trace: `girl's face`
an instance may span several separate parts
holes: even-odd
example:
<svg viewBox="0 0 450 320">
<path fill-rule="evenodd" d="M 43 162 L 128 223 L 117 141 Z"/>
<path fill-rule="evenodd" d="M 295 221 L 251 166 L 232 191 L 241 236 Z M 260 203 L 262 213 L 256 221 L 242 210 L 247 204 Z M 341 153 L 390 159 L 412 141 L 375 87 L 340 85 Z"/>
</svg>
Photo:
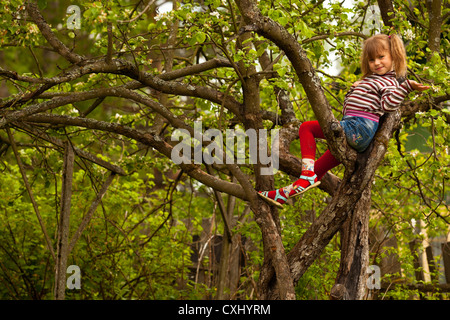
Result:
<svg viewBox="0 0 450 320">
<path fill-rule="evenodd" d="M 374 57 L 373 58 L 369 58 L 369 67 L 372 73 L 375 74 L 379 75 L 383 75 L 393 70 L 393 63 L 391 55 L 389 51 L 387 50 L 386 50 L 379 53 Z"/>
</svg>

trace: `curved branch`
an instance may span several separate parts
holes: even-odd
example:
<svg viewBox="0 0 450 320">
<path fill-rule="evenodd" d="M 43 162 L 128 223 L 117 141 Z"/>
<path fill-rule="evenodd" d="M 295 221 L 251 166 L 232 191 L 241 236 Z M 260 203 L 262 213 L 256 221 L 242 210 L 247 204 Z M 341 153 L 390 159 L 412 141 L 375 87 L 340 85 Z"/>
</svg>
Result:
<svg viewBox="0 0 450 320">
<path fill-rule="evenodd" d="M 113 74 L 124 72 L 125 69 L 129 69 L 131 65 L 125 61 L 119 60 L 113 60 L 110 64 L 102 60 L 95 60 L 93 61 L 89 61 L 89 64 L 84 65 L 62 73 L 52 78 L 48 78 L 40 79 L 39 83 L 43 83 L 40 87 L 33 91 L 15 96 L 10 100 L 0 104 L 0 109 L 8 108 L 14 105 L 18 106 L 23 104 L 34 98 L 38 98 L 43 93 L 54 86 L 62 83 L 69 82 L 88 74 L 97 73 L 115 73 Z M 14 72 L 4 72 L 4 75 L 13 76 Z M 31 80 L 27 78 L 20 77 L 21 80 Z"/>
<path fill-rule="evenodd" d="M 304 44 L 315 41 L 320 40 L 326 39 L 332 37 L 330 36 L 336 37 L 353 36 L 358 37 L 363 39 L 367 39 L 367 36 L 360 32 L 348 31 L 349 32 L 333 33 L 334 34 L 331 33 L 318 35 L 302 41 L 302 44 Z"/>
<path fill-rule="evenodd" d="M 219 91 L 210 88 L 191 85 L 169 80 L 194 74 L 214 68 L 230 66 L 227 62 L 222 59 L 214 59 L 198 65 L 188 67 L 171 72 L 156 76 L 149 73 L 140 71 L 132 64 L 126 61 L 118 59 L 113 59 L 110 63 L 100 60 L 94 61 L 54 77 L 42 80 L 44 83 L 41 87 L 34 91 L 14 98 L 0 105 L 1 109 L 22 104 L 33 98 L 37 98 L 44 92 L 54 86 L 61 83 L 72 81 L 85 75 L 96 73 L 108 73 L 124 75 L 136 80 L 121 86 L 104 89 L 97 89 L 100 91 L 106 90 L 104 94 L 108 95 L 112 95 L 117 88 L 137 89 L 147 86 L 160 92 L 164 93 L 195 97 L 205 99 L 217 104 L 223 105 L 241 119 L 241 104 L 233 98 Z M 14 77 L 14 73 L 3 70 L 5 74 Z M 71 94 L 76 95 L 88 94 L 84 92 Z M 0 121 L 0 127 L 4 126 L 4 120 Z M 29 111 L 22 110 L 17 113 L 25 113 Z M 31 106 L 26 109 L 33 110 L 34 106 Z M 48 110 L 44 108 L 36 112 Z M 66 103 L 71 103 L 69 97 Z M 54 105 L 54 102 L 49 102 L 50 105 Z M 90 96 L 95 90 L 89 92 Z M 87 98 L 83 100 L 88 100 L 93 98 Z"/>
<path fill-rule="evenodd" d="M 237 0 L 236 2 L 247 25 L 242 31 L 253 31 L 266 38 L 272 41 L 282 50 L 283 50 L 290 61 L 305 91 L 312 108 L 328 142 L 330 149 L 334 156 L 348 168 L 352 168 L 356 159 L 356 151 L 352 150 L 347 144 L 342 128 L 332 113 L 331 108 L 326 98 L 318 76 L 317 76 L 313 67 L 305 52 L 294 36 L 278 23 L 269 18 L 262 15 L 254 0 Z"/>
<path fill-rule="evenodd" d="M 38 8 L 37 4 L 27 0 L 26 5 L 26 9 L 28 14 L 33 20 L 36 24 L 40 30 L 42 34 L 51 46 L 62 56 L 67 60 L 73 64 L 77 64 L 81 63 L 84 59 L 83 57 L 70 51 L 54 34 L 49 26 L 43 17 Z"/>
<path fill-rule="evenodd" d="M 89 60 L 89 65 L 63 72 L 55 77 L 49 78 L 38 78 L 20 75 L 17 72 L 4 69 L 5 68 L 0 67 L 0 75 L 10 79 L 17 80 L 22 82 L 55 85 L 74 80 L 88 74 L 95 73 L 111 73 L 120 71 L 120 68 L 129 67 L 126 63 L 119 59 L 112 60 L 108 63 L 101 59 L 101 60 L 95 59 L 97 60 Z M 196 74 L 213 69 L 223 67 L 231 67 L 231 64 L 225 59 L 214 58 L 205 62 L 193 65 L 154 76 L 163 80 L 168 81 Z M 130 81 L 127 85 L 131 87 L 145 87 L 138 81 Z"/>
</svg>

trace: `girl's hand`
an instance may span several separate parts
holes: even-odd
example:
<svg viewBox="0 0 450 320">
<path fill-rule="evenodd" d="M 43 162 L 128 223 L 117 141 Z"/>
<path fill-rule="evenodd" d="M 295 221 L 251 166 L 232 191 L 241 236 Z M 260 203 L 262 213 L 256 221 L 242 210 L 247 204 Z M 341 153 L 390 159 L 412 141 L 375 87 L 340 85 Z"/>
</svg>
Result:
<svg viewBox="0 0 450 320">
<path fill-rule="evenodd" d="M 430 86 L 427 86 L 417 82 L 413 80 L 409 80 L 409 82 L 411 86 L 414 90 L 420 91 L 424 91 L 430 88 Z"/>
<path fill-rule="evenodd" d="M 361 84 L 361 80 L 354 82 L 352 85 L 353 88 L 359 85 L 360 82 Z"/>
</svg>

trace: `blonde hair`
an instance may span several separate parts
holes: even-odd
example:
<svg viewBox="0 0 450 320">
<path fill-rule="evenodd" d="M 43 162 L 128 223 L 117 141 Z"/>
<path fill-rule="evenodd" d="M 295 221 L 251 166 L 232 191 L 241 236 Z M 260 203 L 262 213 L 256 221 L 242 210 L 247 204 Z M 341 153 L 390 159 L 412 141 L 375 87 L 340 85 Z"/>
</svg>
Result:
<svg viewBox="0 0 450 320">
<path fill-rule="evenodd" d="M 390 52 L 397 78 L 405 78 L 407 73 L 407 68 L 406 51 L 403 42 L 399 36 L 394 34 L 390 36 L 383 34 L 377 34 L 365 40 L 363 45 L 363 49 L 361 57 L 361 67 L 364 78 L 372 74 L 369 67 L 369 60 L 374 58 L 378 55 L 385 51 L 389 51 Z"/>
</svg>

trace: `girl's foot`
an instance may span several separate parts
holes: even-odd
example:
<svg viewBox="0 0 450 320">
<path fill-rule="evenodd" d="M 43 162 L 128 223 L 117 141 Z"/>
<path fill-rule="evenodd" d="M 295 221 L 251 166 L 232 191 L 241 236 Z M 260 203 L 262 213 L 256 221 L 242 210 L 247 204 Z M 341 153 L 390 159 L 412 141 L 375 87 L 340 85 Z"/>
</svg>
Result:
<svg viewBox="0 0 450 320">
<path fill-rule="evenodd" d="M 317 176 L 314 172 L 310 171 L 302 171 L 300 178 L 292 184 L 286 187 L 271 191 L 261 191 L 257 194 L 261 197 L 268 202 L 282 209 L 282 205 L 286 202 L 288 198 L 300 195 L 310 189 L 319 185 L 321 181 L 318 181 Z"/>
<path fill-rule="evenodd" d="M 291 186 L 288 186 L 288 188 L 291 187 L 291 191 L 289 193 L 289 197 L 294 197 L 299 195 L 307 191 L 312 188 L 316 187 L 320 184 L 320 180 L 319 182 L 317 176 L 314 172 L 310 171 L 302 171 L 302 173 L 298 180 L 294 182 Z"/>
<path fill-rule="evenodd" d="M 267 191 L 259 191 L 258 194 L 261 197 L 269 203 L 281 208 L 283 207 L 282 205 L 286 202 L 289 194 L 284 192 L 284 188 L 281 188 L 277 190 Z"/>
</svg>

